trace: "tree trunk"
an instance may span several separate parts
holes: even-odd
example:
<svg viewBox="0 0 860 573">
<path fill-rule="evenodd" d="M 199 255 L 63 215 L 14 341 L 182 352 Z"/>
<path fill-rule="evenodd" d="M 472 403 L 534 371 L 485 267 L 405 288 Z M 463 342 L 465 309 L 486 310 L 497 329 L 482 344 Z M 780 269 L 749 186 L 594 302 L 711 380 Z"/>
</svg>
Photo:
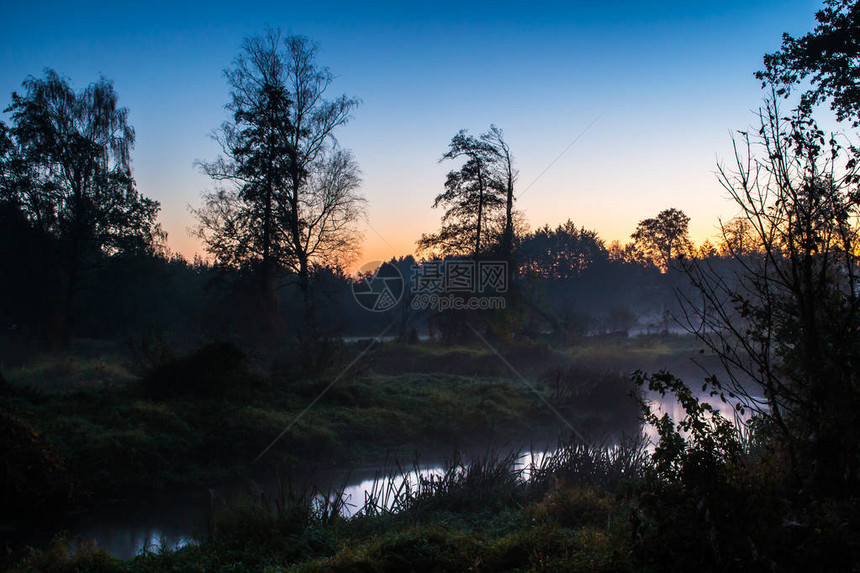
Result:
<svg viewBox="0 0 860 573">
<path fill-rule="evenodd" d="M 302 241 L 299 212 L 299 191 L 301 183 L 298 171 L 294 167 L 292 177 L 292 193 L 290 199 L 291 214 L 290 219 L 290 230 L 295 256 L 297 260 L 299 285 L 302 298 L 303 318 L 301 330 L 299 334 L 299 342 L 301 357 L 305 369 L 314 371 L 317 367 L 315 353 L 315 348 L 318 342 L 316 330 L 314 301 L 311 290 L 309 260 L 305 246 Z"/>
<path fill-rule="evenodd" d="M 484 192 L 484 183 L 481 169 L 478 166 L 478 180 L 479 194 L 477 216 L 475 248 L 474 256 L 477 261 L 480 255 L 480 250 L 483 214 Z"/>
<path fill-rule="evenodd" d="M 75 305 L 79 279 L 79 269 L 81 264 L 83 235 L 83 193 L 80 182 L 76 177 L 73 188 L 73 196 L 75 204 L 73 212 L 72 233 L 71 232 L 67 277 L 65 310 L 59 334 L 59 342 L 64 348 L 69 346 L 75 324 Z"/>
<path fill-rule="evenodd" d="M 513 288 L 514 279 L 516 275 L 513 257 L 513 241 L 514 237 L 513 224 L 513 205 L 514 197 L 513 174 L 510 155 L 506 154 L 507 179 L 506 192 L 506 214 L 505 227 L 503 235 L 502 255 L 507 264 L 507 286 L 509 290 Z"/>
<path fill-rule="evenodd" d="M 272 231 L 274 224 L 273 204 L 274 200 L 273 175 L 273 158 L 270 151 L 268 162 L 268 171 L 267 176 L 268 180 L 266 189 L 263 227 L 263 256 L 260 268 L 260 274 L 257 286 L 258 306 L 262 321 L 266 327 L 267 333 L 283 334 L 284 326 L 280 316 L 275 284 L 275 265 L 272 254 Z"/>
</svg>

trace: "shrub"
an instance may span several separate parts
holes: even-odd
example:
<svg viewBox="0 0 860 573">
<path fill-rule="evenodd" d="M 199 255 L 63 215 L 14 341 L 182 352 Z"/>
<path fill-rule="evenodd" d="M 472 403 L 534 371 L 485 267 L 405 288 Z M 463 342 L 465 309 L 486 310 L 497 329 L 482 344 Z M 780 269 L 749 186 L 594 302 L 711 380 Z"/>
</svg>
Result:
<svg viewBox="0 0 860 573">
<path fill-rule="evenodd" d="M 637 383 L 663 395 L 668 392 L 675 395 L 685 413 L 681 420 L 675 422 L 666 414 L 659 418 L 643 400 L 642 409 L 645 420 L 656 428 L 659 438 L 654 450 L 646 479 L 635 494 L 633 524 L 639 557 L 665 571 L 769 570 L 776 568 L 782 552 L 787 550 L 783 521 L 786 514 L 780 488 L 762 469 L 762 455 L 751 457 L 739 429 L 708 404 L 700 401 L 680 379 L 663 371 L 649 376 L 637 371 L 635 378 Z"/>
<path fill-rule="evenodd" d="M 35 512 L 61 509 L 69 503 L 72 490 L 72 479 L 66 469 L 64 458 L 51 442 L 23 419 L 9 413 L 0 412 L 0 449 L 3 453 L 3 459 L 0 463 L 0 493 L 4 515 L 31 515 Z"/>
<path fill-rule="evenodd" d="M 78 543 L 73 550 L 68 539 L 59 535 L 47 549 L 31 549 L 28 555 L 10 571 L 17 573 L 111 573 L 126 570 L 121 561 L 111 556 L 109 552 L 92 544 Z"/>
<path fill-rule="evenodd" d="M 167 399 L 181 396 L 186 397 L 224 398 L 228 396 L 242 395 L 259 388 L 262 384 L 261 378 L 250 371 L 245 353 L 233 342 L 214 342 L 206 345 L 191 354 L 168 360 L 149 371 L 142 381 L 144 392 L 153 399 Z"/>
</svg>

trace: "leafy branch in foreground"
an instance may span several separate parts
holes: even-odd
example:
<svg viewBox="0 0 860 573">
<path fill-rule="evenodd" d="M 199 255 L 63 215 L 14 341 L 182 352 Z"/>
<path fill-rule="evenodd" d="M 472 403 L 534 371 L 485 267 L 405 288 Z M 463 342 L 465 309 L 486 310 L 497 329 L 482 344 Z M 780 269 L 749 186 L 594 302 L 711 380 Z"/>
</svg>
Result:
<svg viewBox="0 0 860 573">
<path fill-rule="evenodd" d="M 733 254 L 739 270 L 729 275 L 705 260 L 688 261 L 685 267 L 696 294 L 684 297 L 684 310 L 691 329 L 721 360 L 724 373 L 708 380 L 716 391 L 729 393 L 775 429 L 793 461 L 792 470 L 799 480 L 828 491 L 850 491 L 860 480 L 860 461 L 856 454 L 860 445 L 858 371 L 860 352 L 860 300 L 858 296 L 860 196 L 858 189 L 857 150 L 841 146 L 835 136 L 826 137 L 806 110 L 800 108 L 790 117 L 781 116 L 774 97 L 765 101 L 756 133 L 741 132 L 735 142 L 734 168 L 719 167 L 719 179 L 740 209 L 746 233 L 754 240 L 754 248 Z"/>
</svg>

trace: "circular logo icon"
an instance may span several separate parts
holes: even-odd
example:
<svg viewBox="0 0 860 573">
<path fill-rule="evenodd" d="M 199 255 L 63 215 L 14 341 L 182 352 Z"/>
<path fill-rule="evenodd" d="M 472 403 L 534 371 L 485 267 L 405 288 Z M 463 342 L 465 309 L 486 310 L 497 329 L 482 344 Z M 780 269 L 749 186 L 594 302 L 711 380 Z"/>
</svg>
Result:
<svg viewBox="0 0 860 573">
<path fill-rule="evenodd" d="M 376 312 L 383 312 L 392 308 L 399 302 L 403 295 L 404 289 L 404 280 L 396 266 L 386 262 L 372 261 L 362 265 L 352 283 L 353 296 L 360 306 L 368 310 Z"/>
</svg>

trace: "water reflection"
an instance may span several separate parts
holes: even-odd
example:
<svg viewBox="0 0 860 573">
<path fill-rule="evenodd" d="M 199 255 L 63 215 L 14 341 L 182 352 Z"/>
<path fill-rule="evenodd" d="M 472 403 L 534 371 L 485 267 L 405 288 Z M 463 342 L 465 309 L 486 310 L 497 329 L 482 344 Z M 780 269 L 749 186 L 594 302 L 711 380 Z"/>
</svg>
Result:
<svg viewBox="0 0 860 573">
<path fill-rule="evenodd" d="M 192 491 L 165 495 L 146 499 L 117 500 L 103 503 L 96 507 L 62 516 L 48 524 L 42 523 L 24 524 L 2 532 L 2 543 L 11 549 L 27 546 L 46 547 L 59 534 L 65 535 L 73 551 L 79 543 L 94 543 L 99 547 L 106 549 L 115 556 L 125 558 L 132 557 L 144 550 L 153 551 L 183 547 L 206 535 L 209 503 L 206 492 Z"/>
<path fill-rule="evenodd" d="M 23 528 L 4 535 L 7 545 L 14 547 L 26 544 L 45 547 L 57 531 L 67 531 L 72 537 L 87 541 L 92 540 L 115 556 L 123 558 L 133 557 L 141 552 L 183 547 L 205 537 L 213 499 L 225 504 L 236 495 L 247 491 L 247 485 L 237 486 L 233 485 L 213 490 L 202 490 L 165 495 L 155 499 L 129 500 L 106 504 L 52 524 L 47 531 L 43 523 L 31 529 Z M 345 505 L 340 509 L 343 515 L 350 518 L 360 512 L 370 498 L 376 501 L 378 509 L 396 509 L 407 487 L 414 492 L 423 480 L 437 479 L 445 474 L 446 461 L 438 459 L 432 462 L 401 469 L 395 465 L 346 471 L 322 471 L 295 481 L 314 483 L 321 491 L 336 492 L 343 488 Z M 530 479 L 533 468 L 543 466 L 556 450 L 552 447 L 536 448 L 528 448 L 515 460 L 514 467 L 524 479 Z M 658 412 L 667 413 L 677 422 L 686 414 L 674 398 L 653 393 L 647 397 Z M 734 404 L 701 394 L 700 399 L 705 400 L 730 421 L 735 419 Z M 653 444 L 657 439 L 656 430 L 647 426 L 643 431 Z M 277 483 L 267 483 L 256 491 L 278 492 Z M 464 456 L 459 462 L 465 466 L 475 457 Z M 611 440 L 604 446 L 613 447 Z"/>
<path fill-rule="evenodd" d="M 712 397 L 706 392 L 700 392 L 695 395 L 699 401 L 708 404 L 717 412 L 727 420 L 736 424 L 745 423 L 750 419 L 752 412 L 748 407 L 742 414 L 736 408 L 737 400 L 726 398 L 725 402 L 717 395 Z M 648 392 L 645 397 L 650 403 L 652 409 L 659 417 L 667 413 L 673 421 L 677 423 L 685 417 L 686 413 L 680 403 L 671 395 L 662 396 L 655 392 Z M 643 427 L 643 432 L 652 446 L 659 438 L 656 429 L 647 425 Z"/>
</svg>

